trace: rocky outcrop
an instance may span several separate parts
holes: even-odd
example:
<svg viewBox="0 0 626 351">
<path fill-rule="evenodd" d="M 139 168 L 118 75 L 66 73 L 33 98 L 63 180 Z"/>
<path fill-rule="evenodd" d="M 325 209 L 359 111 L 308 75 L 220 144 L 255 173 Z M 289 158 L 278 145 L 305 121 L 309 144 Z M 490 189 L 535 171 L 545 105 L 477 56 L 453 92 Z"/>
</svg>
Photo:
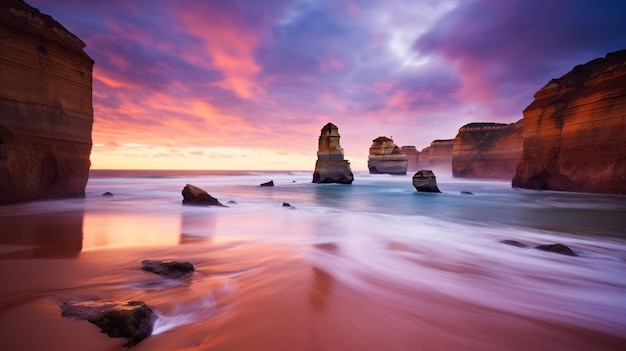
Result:
<svg viewBox="0 0 626 351">
<path fill-rule="evenodd" d="M 576 67 L 562 77 L 551 81 L 534 95 L 534 100 L 523 112 L 523 122 L 524 136 L 522 155 L 512 182 L 513 187 L 567 191 L 626 194 L 626 49 Z"/>
<path fill-rule="evenodd" d="M 47 198 L 84 197 L 90 164 L 89 159 L 92 145 L 91 134 L 93 119 L 92 96 L 92 73 L 93 61 L 83 50 L 85 44 L 52 18 L 18 0 L 5 0 L 0 3 L 0 75 L 2 82 L 0 89 L 0 203 L 6 203 Z"/>
<path fill-rule="evenodd" d="M 313 183 L 332 183 L 351 184 L 354 179 L 350 166 L 349 161 L 344 160 L 344 153 L 339 141 L 340 137 L 337 126 L 331 123 L 327 123 L 321 130 L 318 147 L 317 159 L 313 176 Z"/>
<path fill-rule="evenodd" d="M 139 301 L 79 301 L 77 302 L 66 302 L 61 304 L 62 316 L 80 320 L 86 320 L 100 327 L 102 332 L 114 338 L 128 338 L 128 342 L 124 346 L 132 347 L 147 337 L 151 335 L 153 328 L 154 322 L 158 317 L 151 308 L 143 302 Z"/>
<path fill-rule="evenodd" d="M 439 193 L 441 192 L 438 188 L 436 181 L 436 178 L 434 174 L 431 170 L 421 170 L 414 174 L 412 179 L 412 183 L 418 192 L 428 192 Z"/>
<path fill-rule="evenodd" d="M 408 163 L 407 157 L 398 146 L 394 144 L 393 140 L 384 136 L 380 136 L 374 140 L 369 150 L 368 167 L 370 174 L 395 174 L 402 175 L 406 174 Z"/>
<path fill-rule="evenodd" d="M 418 159 L 419 167 L 422 168 L 428 167 L 430 165 L 429 160 L 430 162 L 430 156 L 431 146 L 424 148 L 419 152 Z"/>
<path fill-rule="evenodd" d="M 208 194 L 205 190 L 190 184 L 186 184 L 182 191 L 183 198 L 182 203 L 185 205 L 194 205 L 217 206 L 224 206 L 220 201 Z"/>
<path fill-rule="evenodd" d="M 401 150 L 407 157 L 408 164 L 407 165 L 407 172 L 414 172 L 418 170 L 420 166 L 419 165 L 419 150 L 418 152 L 415 146 L 403 146 L 402 145 Z"/>
<path fill-rule="evenodd" d="M 512 179 L 515 174 L 515 170 L 521 156 L 523 144 L 523 127 L 522 120 L 509 124 L 497 123 L 471 123 L 461 127 L 454 141 L 452 160 L 452 175 L 456 178 L 478 178 L 501 179 Z"/>
<path fill-rule="evenodd" d="M 431 143 L 430 147 L 431 147 L 429 155 L 429 168 L 437 170 L 441 172 L 450 173 L 451 171 L 452 155 L 454 143 L 454 139 L 448 139 L 444 140 L 435 140 Z"/>
<path fill-rule="evenodd" d="M 194 273 L 195 269 L 193 265 L 189 262 L 185 261 L 173 261 L 151 260 L 144 260 L 140 263 L 142 264 L 141 269 L 144 271 L 156 274 L 169 279 L 183 279 L 190 276 Z"/>
</svg>

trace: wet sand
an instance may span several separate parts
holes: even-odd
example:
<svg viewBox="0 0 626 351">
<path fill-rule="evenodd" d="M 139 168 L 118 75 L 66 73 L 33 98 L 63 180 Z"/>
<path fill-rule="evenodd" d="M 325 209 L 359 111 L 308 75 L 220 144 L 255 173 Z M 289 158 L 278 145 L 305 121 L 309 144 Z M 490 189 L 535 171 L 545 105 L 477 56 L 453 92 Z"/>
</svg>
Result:
<svg viewBox="0 0 626 351">
<path fill-rule="evenodd" d="M 69 213 L 57 217 L 31 215 L 21 218 L 38 224 L 31 230 L 4 220 L 6 235 L 0 245 L 0 338 L 3 350 L 121 350 L 126 340 L 110 338 L 89 322 L 62 318 L 59 303 L 79 299 L 131 299 L 144 301 L 157 310 L 165 324 L 159 325 L 154 334 L 135 346 L 133 350 L 448 350 L 620 350 L 626 348 L 626 331 L 623 337 L 513 314 L 469 303 L 428 288 L 412 288 L 361 272 L 375 289 L 370 290 L 356 289 L 342 276 L 334 276 L 318 262 L 324 262 L 324 257 L 340 255 L 345 248 L 333 243 L 317 245 L 281 245 L 244 241 L 214 242 L 205 238 L 181 234 L 181 245 L 132 248 L 82 249 L 76 246 L 78 232 L 71 235 L 77 217 Z M 169 282 L 139 269 L 142 259 L 183 259 L 195 264 L 196 271 L 192 277 L 178 284 Z M 41 224 L 50 229 L 42 232 Z"/>
</svg>

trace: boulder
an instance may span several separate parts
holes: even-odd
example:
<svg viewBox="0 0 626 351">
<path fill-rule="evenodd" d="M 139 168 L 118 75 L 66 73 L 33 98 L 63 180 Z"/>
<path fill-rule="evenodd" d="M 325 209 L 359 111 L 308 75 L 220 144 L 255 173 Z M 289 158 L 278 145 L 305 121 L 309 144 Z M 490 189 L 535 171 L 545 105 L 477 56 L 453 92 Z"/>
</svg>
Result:
<svg viewBox="0 0 626 351">
<path fill-rule="evenodd" d="M 557 243 L 555 244 L 543 245 L 539 245 L 535 247 L 535 248 L 539 250 L 557 253 L 565 255 L 573 256 L 577 256 L 577 254 L 564 244 Z"/>
<path fill-rule="evenodd" d="M 273 180 L 269 180 L 271 181 L 260 184 L 260 186 L 269 187 L 273 187 L 274 185 L 274 184 Z"/>
<path fill-rule="evenodd" d="M 337 126 L 331 123 L 327 123 L 321 130 L 318 145 L 317 159 L 313 176 L 313 183 L 331 183 L 350 184 L 355 180 L 348 161 L 344 159 L 344 154 L 339 141 L 340 137 Z"/>
<path fill-rule="evenodd" d="M 523 127 L 522 120 L 512 124 L 496 123 L 473 123 L 467 124 L 460 128 L 454 142 L 452 157 L 452 177 L 459 178 L 512 179 L 515 174 L 515 169 L 522 153 L 523 143 Z"/>
<path fill-rule="evenodd" d="M 183 204 L 194 205 L 221 206 L 225 206 L 215 198 L 210 195 L 204 190 L 191 184 L 187 184 L 182 191 L 183 200 L 182 201 Z"/>
<path fill-rule="evenodd" d="M 108 192 L 103 193 L 102 196 L 109 197 L 113 196 L 114 194 L 110 192 L 106 191 Z"/>
<path fill-rule="evenodd" d="M 576 67 L 560 78 L 552 80 L 534 95 L 534 100 L 523 112 L 523 125 L 524 135 L 522 155 L 512 182 L 513 187 L 543 190 L 622 194 L 626 194 L 626 52 L 625 49 Z"/>
<path fill-rule="evenodd" d="M 0 1 L 0 37 L 2 41 L 0 48 L 0 167 L 0 204 L 41 199 L 72 197 L 84 197 L 89 174 L 92 140 L 91 135 L 93 120 L 92 89 L 92 69 L 94 62 L 83 50 L 86 44 L 51 17 L 19 0 Z"/>
<path fill-rule="evenodd" d="M 418 192 L 429 192 L 440 193 L 441 191 L 437 188 L 436 178 L 434 174 L 431 170 L 420 170 L 414 175 L 412 179 L 412 183 Z"/>
<path fill-rule="evenodd" d="M 506 240 L 501 240 L 500 243 L 501 243 L 517 247 L 524 248 L 528 247 L 527 245 L 521 242 L 514 240 L 508 239 L 504 239 Z"/>
<path fill-rule="evenodd" d="M 103 333 L 115 338 L 128 338 L 128 342 L 124 346 L 132 347 L 147 337 L 151 335 L 153 328 L 154 322 L 157 318 L 155 312 L 147 305 L 143 302 L 139 301 L 84 301 L 72 302 L 68 301 L 61 304 L 62 316 L 80 320 L 86 320 L 98 326 Z"/>
<path fill-rule="evenodd" d="M 292 207 L 289 203 L 285 202 L 283 202 L 282 205 L 282 207 Z"/>
<path fill-rule="evenodd" d="M 380 136 L 374 140 L 369 150 L 368 167 L 370 174 L 391 174 L 402 175 L 406 174 L 408 163 L 408 159 L 398 146 L 394 144 L 393 140 L 384 136 Z"/>
<path fill-rule="evenodd" d="M 191 263 L 184 261 L 173 261 L 151 260 L 144 260 L 141 262 L 142 266 L 141 269 L 145 271 L 157 274 L 166 278 L 173 279 L 183 279 L 190 276 L 194 273 L 195 269 Z"/>
</svg>

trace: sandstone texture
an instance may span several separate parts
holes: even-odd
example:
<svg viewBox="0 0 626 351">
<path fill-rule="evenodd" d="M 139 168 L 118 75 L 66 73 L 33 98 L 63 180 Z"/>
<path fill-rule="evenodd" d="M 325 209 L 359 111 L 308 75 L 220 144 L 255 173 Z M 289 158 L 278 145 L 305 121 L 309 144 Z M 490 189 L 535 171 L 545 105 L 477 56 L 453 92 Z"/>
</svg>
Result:
<svg viewBox="0 0 626 351">
<path fill-rule="evenodd" d="M 419 152 L 418 159 L 418 163 L 420 168 L 429 167 L 430 163 L 430 154 L 431 148 L 429 145 L 428 147 L 424 148 Z"/>
<path fill-rule="evenodd" d="M 415 146 L 403 146 L 399 149 L 407 156 L 407 172 L 414 172 L 418 170 L 419 168 L 419 150 L 418 152 Z"/>
<path fill-rule="evenodd" d="M 421 170 L 414 174 L 412 179 L 412 183 L 418 192 L 428 192 L 439 193 L 441 192 L 438 188 L 436 181 L 436 177 L 434 173 L 430 170 Z"/>
<path fill-rule="evenodd" d="M 436 171 L 440 174 L 451 175 L 454 139 L 447 139 L 443 140 L 434 140 L 430 145 L 428 168 Z"/>
<path fill-rule="evenodd" d="M 406 174 L 408 163 L 408 159 L 398 146 L 394 144 L 393 140 L 384 136 L 374 139 L 369 151 L 368 164 L 369 174 L 395 174 L 402 175 Z"/>
<path fill-rule="evenodd" d="M 508 124 L 498 123 L 471 123 L 461 127 L 454 141 L 452 160 L 452 177 L 460 178 L 512 179 L 515 174 L 515 170 L 521 156 L 523 144 L 523 124 L 521 120 L 515 123 Z"/>
<path fill-rule="evenodd" d="M 0 127 L 0 204 L 38 199 L 68 197 L 84 197 L 90 164 L 89 158 L 92 145 L 91 135 L 93 119 L 92 94 L 92 73 L 93 61 L 83 50 L 85 44 L 48 15 L 43 14 L 19 0 L 5 0 L 0 3 Z"/>
<path fill-rule="evenodd" d="M 523 152 L 512 182 L 513 187 L 567 191 L 621 194 L 626 194 L 626 50 L 622 50 L 578 66 L 560 78 L 551 81 L 534 95 L 534 101 L 523 111 Z"/>
<path fill-rule="evenodd" d="M 317 159 L 313 176 L 313 183 L 331 183 L 350 184 L 355 180 L 348 161 L 344 159 L 344 152 L 340 145 L 340 136 L 338 132 L 338 127 L 331 123 L 327 123 L 321 130 L 318 147 Z"/>
</svg>

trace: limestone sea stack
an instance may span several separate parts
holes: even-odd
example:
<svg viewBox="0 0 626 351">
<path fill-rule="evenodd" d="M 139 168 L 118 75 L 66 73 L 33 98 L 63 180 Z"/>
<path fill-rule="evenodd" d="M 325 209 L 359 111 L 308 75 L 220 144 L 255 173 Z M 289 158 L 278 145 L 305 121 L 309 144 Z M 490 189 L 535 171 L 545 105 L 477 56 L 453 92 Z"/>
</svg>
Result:
<svg viewBox="0 0 626 351">
<path fill-rule="evenodd" d="M 393 174 L 402 175 L 406 174 L 408 163 L 408 159 L 398 146 L 394 144 L 393 140 L 384 136 L 380 136 L 374 140 L 369 150 L 368 167 L 370 174 Z"/>
<path fill-rule="evenodd" d="M 92 144 L 91 134 L 93 119 L 92 94 L 92 70 L 94 62 L 83 50 L 85 44 L 51 17 L 18 0 L 3 0 L 0 5 L 0 123 L 0 203 L 7 203 L 40 199 L 68 197 L 84 197 L 90 164 L 89 160 Z"/>
<path fill-rule="evenodd" d="M 419 150 L 418 152 L 415 146 L 403 146 L 402 145 L 401 150 L 407 157 L 408 164 L 407 165 L 407 172 L 414 172 L 418 170 L 419 168 Z"/>
<path fill-rule="evenodd" d="M 338 127 L 331 123 L 327 123 L 321 130 L 318 147 L 317 159 L 313 176 L 313 183 L 330 183 L 351 184 L 354 178 L 350 166 L 349 161 L 344 160 L 344 152 L 340 145 L 340 136 L 338 132 Z"/>
<path fill-rule="evenodd" d="M 418 192 L 428 192 L 439 193 L 441 192 L 438 188 L 436 181 L 436 178 L 434 174 L 431 170 L 421 170 L 414 174 L 412 179 L 412 183 Z"/>
<path fill-rule="evenodd" d="M 454 139 L 446 139 L 444 140 L 435 140 L 431 142 L 429 156 L 429 160 L 428 167 L 431 169 L 436 170 L 442 173 L 451 174 L 452 155 L 453 153 Z"/>
<path fill-rule="evenodd" d="M 534 189 L 619 194 L 626 194 L 626 50 L 621 50 L 578 66 L 560 78 L 552 80 L 534 95 L 534 100 L 523 112 L 523 151 L 512 182 L 513 187 Z"/>
<path fill-rule="evenodd" d="M 501 123 L 471 123 L 461 127 L 454 141 L 452 160 L 452 175 L 456 178 L 506 179 L 511 180 L 515 174 L 515 169 L 522 153 L 523 141 L 523 127 L 522 120 L 509 124 Z"/>
</svg>

